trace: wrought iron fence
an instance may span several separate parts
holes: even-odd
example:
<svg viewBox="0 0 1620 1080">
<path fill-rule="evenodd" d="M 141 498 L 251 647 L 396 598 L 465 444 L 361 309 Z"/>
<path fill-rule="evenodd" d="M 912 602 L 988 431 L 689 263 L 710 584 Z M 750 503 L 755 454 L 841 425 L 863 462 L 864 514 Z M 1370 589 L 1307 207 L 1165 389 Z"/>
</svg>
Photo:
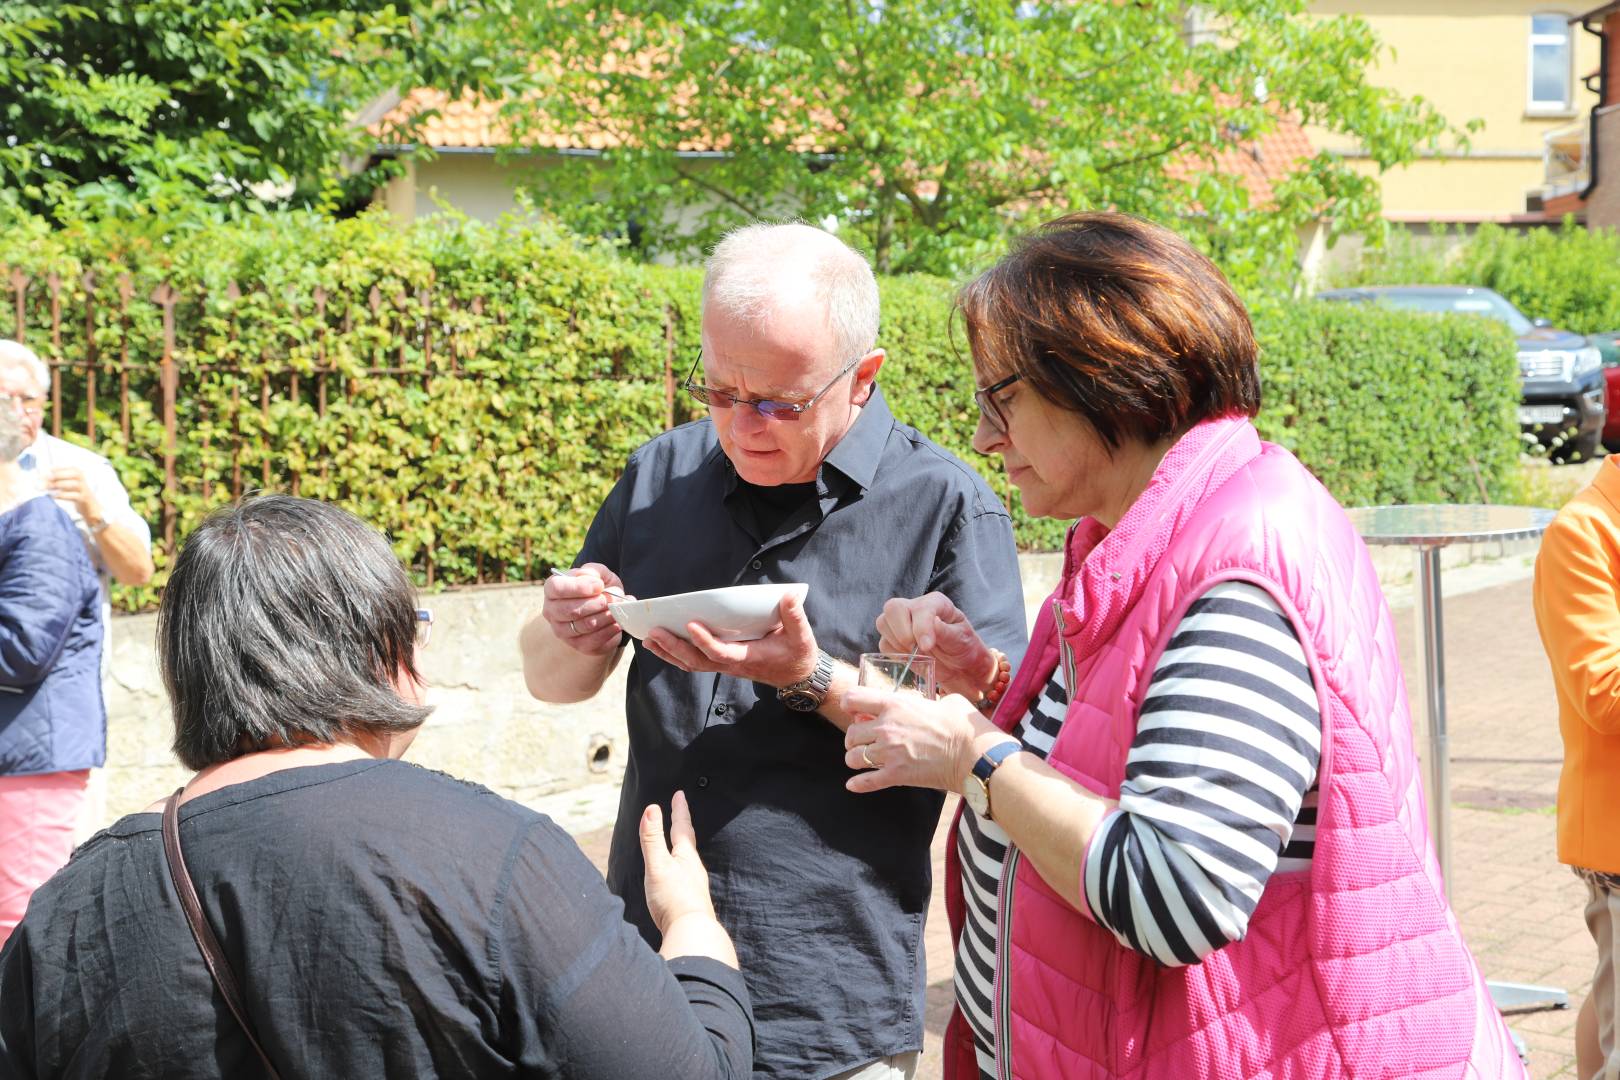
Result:
<svg viewBox="0 0 1620 1080">
<path fill-rule="evenodd" d="M 115 461 L 135 504 L 155 527 L 160 573 L 177 541 L 207 510 L 256 487 L 345 501 L 355 493 L 353 477 L 334 487 L 334 465 L 368 434 L 352 406 L 398 411 L 433 395 L 445 380 L 503 383 L 536 375 L 475 369 L 480 348 L 503 329 L 504 315 L 488 315 L 483 297 L 436 296 L 431 288 L 389 294 L 376 284 L 341 295 L 316 286 L 305 293 L 229 283 L 216 298 L 198 286 L 183 292 L 167 282 L 142 286 L 128 273 L 109 280 L 88 272 L 69 280 L 54 272 L 40 277 L 0 265 L 0 282 L 9 289 L 15 337 L 39 353 L 52 371 L 48 429 L 59 438 L 68 430 Z M 474 544 L 453 582 L 536 580 L 557 556 L 535 551 L 533 534 L 498 552 Z M 346 404 L 346 434 L 322 446 L 291 439 L 271 422 L 275 411 L 290 409 L 320 428 Z M 677 414 L 676 318 L 666 309 L 662 372 L 662 416 L 645 418 L 667 429 L 685 417 Z M 292 329 L 277 348 L 266 347 L 263 335 L 243 335 L 241 320 L 271 309 Z M 440 536 L 405 554 L 425 584 L 440 578 Z M 644 384 L 615 361 L 602 377 Z M 423 448 L 428 456 L 441 453 L 444 434 L 436 434 Z M 455 490 L 435 494 L 454 503 Z"/>
</svg>

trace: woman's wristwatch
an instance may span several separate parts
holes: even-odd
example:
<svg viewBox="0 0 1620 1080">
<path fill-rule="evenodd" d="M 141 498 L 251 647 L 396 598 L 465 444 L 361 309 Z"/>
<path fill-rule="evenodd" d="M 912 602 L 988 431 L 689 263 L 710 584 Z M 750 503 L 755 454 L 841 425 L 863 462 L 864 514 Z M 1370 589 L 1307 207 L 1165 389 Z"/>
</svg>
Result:
<svg viewBox="0 0 1620 1080">
<path fill-rule="evenodd" d="M 1021 742 L 1010 737 L 992 746 L 978 758 L 964 782 L 962 792 L 964 799 L 979 817 L 985 820 L 993 820 L 989 786 L 991 776 L 1006 758 L 1023 749 Z"/>
</svg>

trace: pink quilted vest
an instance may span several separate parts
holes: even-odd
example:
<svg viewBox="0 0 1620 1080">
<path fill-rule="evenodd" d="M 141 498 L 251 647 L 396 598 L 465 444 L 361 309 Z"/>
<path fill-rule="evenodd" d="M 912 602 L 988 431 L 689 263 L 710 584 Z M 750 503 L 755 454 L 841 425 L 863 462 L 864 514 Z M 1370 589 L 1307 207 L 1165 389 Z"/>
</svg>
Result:
<svg viewBox="0 0 1620 1080">
<path fill-rule="evenodd" d="M 1061 899 L 1013 849 L 1002 884 L 995 1004 L 999 1077 L 1039 1080 L 1396 1077 L 1524 1077 L 1523 1070 L 1445 899 L 1429 835 L 1392 622 L 1366 550 L 1336 502 L 1287 451 L 1262 441 L 1246 419 L 1202 423 L 1171 448 L 1146 490 L 1112 532 L 1085 518 L 1071 532 L 1062 582 L 1039 616 L 1029 650 L 997 714 L 997 724 L 1011 729 L 1061 661 L 1072 699 L 1049 762 L 1095 793 L 1116 798 L 1152 668 L 1187 606 L 1217 581 L 1240 579 L 1262 586 L 1277 600 L 1301 636 L 1319 697 L 1324 730 L 1315 854 L 1311 870 L 1272 876 L 1243 938 L 1189 967 L 1166 967 L 1131 949 Z M 946 1034 L 946 1078 L 976 1076 L 969 1032 L 959 1011 Z M 950 844 L 946 895 L 954 934 L 962 931 L 961 871 Z"/>
</svg>

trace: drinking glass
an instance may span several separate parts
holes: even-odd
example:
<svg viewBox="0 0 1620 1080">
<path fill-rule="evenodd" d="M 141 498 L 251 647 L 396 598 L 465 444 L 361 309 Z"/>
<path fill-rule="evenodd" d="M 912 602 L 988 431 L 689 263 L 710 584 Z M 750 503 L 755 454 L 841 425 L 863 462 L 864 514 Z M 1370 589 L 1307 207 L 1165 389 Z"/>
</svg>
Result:
<svg viewBox="0 0 1620 1080">
<path fill-rule="evenodd" d="M 892 691 L 907 690 L 917 693 L 928 700 L 936 697 L 934 662 L 929 656 L 883 653 L 862 653 L 859 658 L 859 685 Z"/>
</svg>

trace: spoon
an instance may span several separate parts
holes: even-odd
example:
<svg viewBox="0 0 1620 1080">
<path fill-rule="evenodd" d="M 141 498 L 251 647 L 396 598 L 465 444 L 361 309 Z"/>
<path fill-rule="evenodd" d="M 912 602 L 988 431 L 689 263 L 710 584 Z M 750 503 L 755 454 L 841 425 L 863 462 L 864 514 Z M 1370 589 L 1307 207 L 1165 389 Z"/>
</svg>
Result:
<svg viewBox="0 0 1620 1080">
<path fill-rule="evenodd" d="M 906 678 L 918 653 L 920 645 L 915 642 L 910 652 L 900 673 L 895 681 L 897 687 L 904 687 Z"/>
<path fill-rule="evenodd" d="M 628 599 L 627 595 L 617 587 L 604 585 L 604 592 L 621 600 Z M 552 567 L 549 572 L 551 576 L 568 577 L 574 576 L 571 572 L 560 569 L 556 567 Z"/>
</svg>

